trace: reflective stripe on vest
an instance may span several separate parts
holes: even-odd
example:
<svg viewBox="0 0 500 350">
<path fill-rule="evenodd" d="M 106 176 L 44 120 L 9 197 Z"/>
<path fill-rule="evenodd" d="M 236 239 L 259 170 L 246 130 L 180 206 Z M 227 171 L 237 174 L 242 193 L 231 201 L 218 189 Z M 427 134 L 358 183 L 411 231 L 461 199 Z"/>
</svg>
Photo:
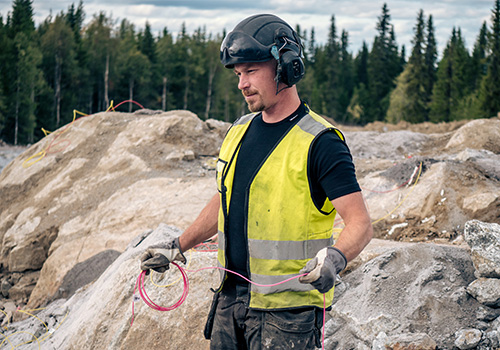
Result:
<svg viewBox="0 0 500 350">
<path fill-rule="evenodd" d="M 343 134 L 313 112 L 309 112 L 295 125 L 289 131 L 267 157 L 253 179 L 247 194 L 247 203 L 240 203 L 246 206 L 246 237 L 248 241 L 249 265 L 250 279 L 255 283 L 268 285 L 278 283 L 290 277 L 297 276 L 301 268 L 322 248 L 333 244 L 332 229 L 336 212 L 327 198 L 321 208 L 317 208 L 312 199 L 308 173 L 309 152 L 314 140 L 319 134 L 328 130 L 335 130 L 343 140 Z M 217 166 L 217 183 L 221 198 L 221 206 L 219 212 L 219 247 L 218 260 L 220 265 L 226 266 L 225 247 L 225 230 L 227 211 L 231 198 L 234 170 L 241 142 L 255 113 L 243 117 L 233 124 L 222 145 Z M 250 307 L 261 309 L 293 308 L 307 306 L 323 307 L 323 296 L 309 284 L 301 284 L 296 278 L 288 282 L 270 287 L 250 285 Z M 333 289 L 326 294 L 327 306 L 331 305 Z"/>
</svg>

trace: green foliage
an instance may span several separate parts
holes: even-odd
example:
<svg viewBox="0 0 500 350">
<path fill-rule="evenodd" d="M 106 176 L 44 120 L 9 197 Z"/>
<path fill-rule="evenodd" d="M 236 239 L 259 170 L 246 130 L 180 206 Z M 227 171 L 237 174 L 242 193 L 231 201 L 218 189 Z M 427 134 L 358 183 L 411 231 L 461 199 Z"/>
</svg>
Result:
<svg viewBox="0 0 500 350">
<path fill-rule="evenodd" d="M 125 100 L 133 100 L 150 109 L 189 109 L 203 119 L 214 118 L 230 122 L 248 111 L 237 87 L 237 78 L 232 71 L 221 67 L 219 60 L 219 46 L 226 32 L 214 35 L 201 26 L 189 34 L 184 23 L 175 38 L 166 27 L 157 37 L 153 34 L 149 23 L 138 29 L 125 18 L 119 24 L 102 12 L 93 15 L 89 23 L 84 25 L 85 16 L 83 1 L 70 5 L 67 11 L 48 17 L 36 29 L 33 19 L 33 0 L 12 0 L 13 11 L 5 20 L 0 16 L 0 132 L 0 138 L 11 143 L 31 143 L 44 136 L 40 129 L 53 130 L 71 121 L 74 109 L 88 114 L 106 110 L 113 100 L 115 105 Z M 384 3 L 376 24 L 377 34 L 372 43 L 363 42 L 362 48 L 354 56 L 349 50 L 349 32 L 336 28 L 335 15 L 331 16 L 328 40 L 323 44 L 316 43 L 315 28 L 304 30 L 297 24 L 296 29 L 303 42 L 306 75 L 298 85 L 299 94 L 313 109 L 342 123 L 363 124 L 378 120 L 419 122 L 428 120 L 436 122 L 496 115 L 500 108 L 500 0 L 494 0 L 490 25 L 483 23 L 471 54 L 466 50 L 459 28 L 454 29 L 439 63 L 432 15 L 426 21 L 422 11 L 418 14 L 409 59 L 406 63 L 406 47 L 398 47 L 388 5 Z M 129 102 L 122 110 L 131 110 L 138 107 Z"/>
<path fill-rule="evenodd" d="M 69 118 L 74 107 L 73 92 L 74 87 L 72 83 L 76 77 L 75 74 L 77 68 L 75 36 L 72 28 L 64 16 L 57 15 L 54 21 L 48 24 L 47 29 L 41 36 L 41 50 L 43 54 L 43 58 L 41 67 L 45 76 L 45 80 L 53 93 L 52 108 L 51 116 L 55 116 L 55 120 L 50 119 L 46 119 L 45 128 L 54 129 L 70 121 Z M 61 121 L 61 116 L 65 117 Z"/>
<path fill-rule="evenodd" d="M 500 44 L 500 0 L 495 0 L 495 4 L 492 13 L 492 20 L 491 31 L 488 36 L 489 37 L 488 44 L 490 54 L 487 59 L 487 74 L 482 81 L 479 93 L 479 102 L 481 106 L 481 110 L 484 117 L 496 116 L 500 110 Z"/>
<path fill-rule="evenodd" d="M 401 59 L 398 52 L 393 25 L 390 23 L 391 17 L 386 3 L 382 8 L 382 13 L 376 26 L 378 34 L 375 38 L 372 49 L 368 57 L 368 87 L 370 95 L 366 110 L 364 114 L 366 119 L 362 122 L 369 122 L 379 120 L 384 120 L 389 103 L 389 97 L 392 90 L 395 86 L 395 79 L 401 72 L 403 68 L 401 65 Z"/>
<path fill-rule="evenodd" d="M 38 68 L 42 59 L 42 55 L 40 51 L 25 33 L 21 32 L 14 37 L 14 44 L 16 53 L 17 61 L 15 65 L 15 78 L 14 82 L 15 92 L 13 124 L 14 122 L 14 144 L 23 143 L 32 143 L 34 140 L 34 131 L 36 123 L 35 111 L 36 107 L 35 97 L 37 89 L 43 84 L 42 73 Z"/>
<path fill-rule="evenodd" d="M 405 69 L 397 78 L 396 83 L 396 87 L 391 93 L 390 98 L 390 102 L 386 117 L 386 121 L 396 124 L 397 123 L 404 120 L 408 120 L 414 117 L 410 112 L 413 109 L 410 105 L 410 99 L 408 96 L 408 88 L 410 72 L 415 71 L 410 62 L 405 68 Z"/>
<path fill-rule="evenodd" d="M 4 128 L 6 120 L 5 116 L 6 108 L 6 97 L 4 91 L 4 85 L 5 79 L 4 81 L 5 71 L 6 66 L 0 63 L 0 136 Z M 3 22 L 3 19 L 0 15 L 0 47 L 4 48 L 0 52 L 0 62 L 6 62 L 6 50 L 9 46 L 8 41 L 7 30 Z"/>
<path fill-rule="evenodd" d="M 415 123 L 422 122 L 427 120 L 427 102 L 428 98 L 426 95 L 426 77 L 427 71 L 425 56 L 425 38 L 424 27 L 425 27 L 423 11 L 420 9 L 417 20 L 414 37 L 412 41 L 413 47 L 408 63 L 405 76 L 406 80 L 405 84 L 406 90 L 405 92 L 407 101 L 406 103 L 405 120 Z"/>
<path fill-rule="evenodd" d="M 460 103 L 464 97 L 471 93 L 470 81 L 469 64 L 470 58 L 463 41 L 460 30 L 453 28 L 452 35 L 443 54 L 443 58 L 438 66 L 437 75 L 437 81 L 434 86 L 430 113 L 430 120 L 435 122 L 442 121 L 450 121 L 460 119 L 462 113 L 459 109 Z"/>
</svg>

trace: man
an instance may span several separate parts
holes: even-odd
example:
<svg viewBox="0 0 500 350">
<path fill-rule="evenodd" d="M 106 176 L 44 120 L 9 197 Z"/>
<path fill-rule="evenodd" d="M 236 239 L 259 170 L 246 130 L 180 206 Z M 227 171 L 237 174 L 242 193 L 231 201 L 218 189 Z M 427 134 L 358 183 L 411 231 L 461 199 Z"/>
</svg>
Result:
<svg viewBox="0 0 500 350">
<path fill-rule="evenodd" d="M 211 349 L 313 349 L 320 344 L 323 306 L 331 307 L 335 277 L 368 243 L 372 236 L 372 226 L 356 178 L 351 155 L 341 132 L 313 112 L 300 99 L 295 85 L 304 75 L 300 38 L 287 23 L 273 15 L 256 15 L 243 20 L 226 37 L 221 46 L 221 62 L 227 68 L 232 68 L 239 79 L 238 85 L 252 113 L 239 118 L 229 130 L 222 145 L 217 166 L 218 191 L 191 226 L 174 241 L 149 248 L 141 259 L 143 270 L 152 269 L 163 272 L 173 260 L 185 261 L 183 252 L 218 233 L 218 263 L 258 284 L 249 283 L 243 278 L 231 273 L 223 273 L 222 282 L 215 294 L 204 335 L 211 340 Z M 334 219 L 337 212 L 342 216 L 345 226 L 334 245 L 332 236 Z M 298 279 L 283 280 L 306 273 Z"/>
</svg>

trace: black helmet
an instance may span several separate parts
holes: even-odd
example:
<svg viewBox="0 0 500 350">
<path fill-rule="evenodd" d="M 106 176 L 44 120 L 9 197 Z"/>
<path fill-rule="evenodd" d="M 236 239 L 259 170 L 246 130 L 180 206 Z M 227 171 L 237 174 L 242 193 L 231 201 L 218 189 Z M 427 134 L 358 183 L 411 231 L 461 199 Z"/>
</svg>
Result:
<svg viewBox="0 0 500 350">
<path fill-rule="evenodd" d="M 240 22 L 232 32 L 228 33 L 222 43 L 220 51 L 220 58 L 223 65 L 227 68 L 233 68 L 236 63 L 264 62 L 274 58 L 278 61 L 276 80 L 283 82 L 289 86 L 296 84 L 304 74 L 304 66 L 301 58 L 302 48 L 300 40 L 297 34 L 287 23 L 277 16 L 269 14 L 261 14 L 249 17 Z"/>
</svg>

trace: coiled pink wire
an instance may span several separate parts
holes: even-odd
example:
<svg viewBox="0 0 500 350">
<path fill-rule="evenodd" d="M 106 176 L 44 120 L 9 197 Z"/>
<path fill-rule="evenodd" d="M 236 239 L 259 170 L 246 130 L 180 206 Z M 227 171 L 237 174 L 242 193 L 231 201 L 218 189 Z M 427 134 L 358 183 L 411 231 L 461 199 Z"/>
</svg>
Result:
<svg viewBox="0 0 500 350">
<path fill-rule="evenodd" d="M 147 271 L 143 270 L 138 277 L 134 289 L 134 296 L 136 293 L 137 288 L 142 299 L 150 308 L 159 311 L 170 311 L 175 309 L 183 303 L 187 297 L 189 290 L 189 280 L 186 272 L 194 273 L 202 270 L 213 269 L 217 269 L 232 273 L 242 278 L 248 282 L 257 286 L 268 287 L 276 286 L 308 274 L 306 273 L 295 276 L 289 278 L 274 284 L 260 284 L 252 281 L 240 274 L 222 267 L 205 267 L 195 270 L 189 270 L 185 269 L 174 262 L 170 263 L 178 268 L 182 276 L 184 287 L 182 295 L 177 302 L 170 306 L 166 307 L 158 305 L 152 301 L 146 292 L 144 284 Z M 322 347 L 324 349 L 325 330 L 326 312 L 326 297 L 323 293 L 324 305 L 323 312 Z M 132 305 L 132 314 L 131 327 L 134 321 L 134 302 Z"/>
</svg>

